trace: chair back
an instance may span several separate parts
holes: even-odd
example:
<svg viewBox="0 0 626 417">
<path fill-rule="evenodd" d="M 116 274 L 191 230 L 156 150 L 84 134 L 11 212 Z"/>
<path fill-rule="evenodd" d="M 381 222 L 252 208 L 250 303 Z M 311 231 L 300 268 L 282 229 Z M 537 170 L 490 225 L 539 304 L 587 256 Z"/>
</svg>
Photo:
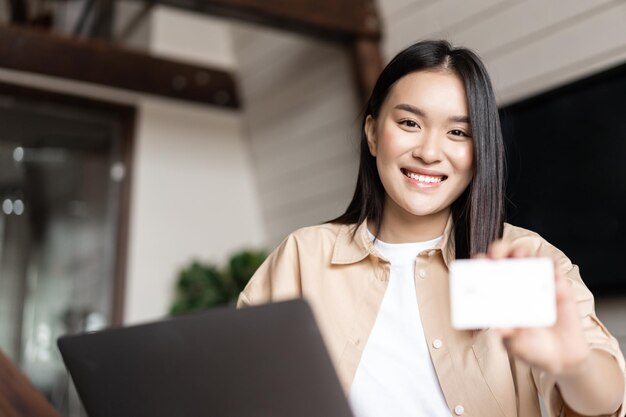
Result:
<svg viewBox="0 0 626 417">
<path fill-rule="evenodd" d="M 62 417 L 45 398 L 30 382 L 27 378 L 13 362 L 0 350 L 0 416 L 31 417 Z"/>
</svg>

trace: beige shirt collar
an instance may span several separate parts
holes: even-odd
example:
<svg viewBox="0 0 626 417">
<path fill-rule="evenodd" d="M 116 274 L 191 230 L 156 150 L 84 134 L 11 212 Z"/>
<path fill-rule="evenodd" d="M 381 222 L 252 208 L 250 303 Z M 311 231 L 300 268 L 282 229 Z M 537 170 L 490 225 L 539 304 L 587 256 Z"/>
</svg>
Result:
<svg viewBox="0 0 626 417">
<path fill-rule="evenodd" d="M 380 255 L 376 252 L 367 232 L 367 220 L 358 225 L 343 225 L 339 232 L 334 247 L 331 264 L 349 264 L 356 263 L 361 261 L 371 254 L 380 258 Z M 452 216 L 450 215 L 445 226 L 442 238 L 433 250 L 442 252 L 444 261 L 447 267 L 450 261 L 454 260 L 454 240 L 451 236 L 453 231 L 453 223 Z"/>
</svg>

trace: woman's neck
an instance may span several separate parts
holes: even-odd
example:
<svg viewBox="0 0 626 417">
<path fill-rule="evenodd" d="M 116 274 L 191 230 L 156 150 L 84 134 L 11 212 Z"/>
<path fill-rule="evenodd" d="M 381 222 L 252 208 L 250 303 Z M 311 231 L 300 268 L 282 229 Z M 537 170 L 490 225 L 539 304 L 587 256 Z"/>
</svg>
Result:
<svg viewBox="0 0 626 417">
<path fill-rule="evenodd" d="M 450 212 L 449 208 L 436 213 L 423 216 L 417 216 L 409 213 L 398 207 L 389 207 L 392 205 L 386 205 L 378 237 L 382 241 L 388 243 L 400 243 L 421 242 L 434 239 L 442 235 L 448 220 Z M 374 234 L 375 230 L 369 230 Z"/>
</svg>

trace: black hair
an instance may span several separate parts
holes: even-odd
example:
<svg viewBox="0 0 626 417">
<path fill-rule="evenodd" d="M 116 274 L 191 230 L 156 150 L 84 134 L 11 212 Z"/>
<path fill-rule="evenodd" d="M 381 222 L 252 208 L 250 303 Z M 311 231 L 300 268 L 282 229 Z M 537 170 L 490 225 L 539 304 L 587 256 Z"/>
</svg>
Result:
<svg viewBox="0 0 626 417">
<path fill-rule="evenodd" d="M 455 258 L 460 259 L 486 251 L 490 242 L 501 237 L 504 223 L 504 198 L 505 170 L 504 149 L 497 106 L 492 86 L 486 69 L 478 56 L 467 48 L 453 47 L 447 40 L 417 42 L 396 55 L 382 71 L 367 102 L 363 117 L 360 141 L 360 166 L 354 195 L 344 214 L 329 222 L 343 224 L 358 224 L 366 220 L 374 225 L 375 235 L 379 234 L 383 216 L 385 191 L 378 172 L 375 158 L 370 153 L 365 132 L 365 122 L 369 114 L 376 119 L 384 102 L 392 88 L 398 80 L 408 74 L 419 71 L 449 71 L 459 76 L 464 83 L 474 144 L 473 149 L 474 170 L 471 182 L 467 188 L 451 207 L 454 225 L 454 236 Z"/>
</svg>

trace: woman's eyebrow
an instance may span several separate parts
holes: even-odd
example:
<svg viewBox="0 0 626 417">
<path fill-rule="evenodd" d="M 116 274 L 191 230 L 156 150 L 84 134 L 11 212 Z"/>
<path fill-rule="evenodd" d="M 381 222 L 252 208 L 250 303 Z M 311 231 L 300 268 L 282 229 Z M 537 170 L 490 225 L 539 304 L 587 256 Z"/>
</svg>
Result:
<svg viewBox="0 0 626 417">
<path fill-rule="evenodd" d="M 427 117 L 426 112 L 415 106 L 410 104 L 402 103 L 395 106 L 394 109 L 402 110 L 407 111 L 421 117 Z M 464 115 L 459 115 L 457 116 L 451 116 L 448 120 L 453 122 L 471 124 L 468 116 Z"/>
<path fill-rule="evenodd" d="M 450 121 L 455 122 L 469 124 L 471 124 L 470 120 L 468 116 L 462 115 L 464 116 L 453 116 L 449 118 Z"/>
<path fill-rule="evenodd" d="M 427 117 L 425 112 L 423 111 L 417 107 L 409 104 L 402 103 L 400 104 L 399 104 L 394 107 L 395 109 L 407 111 L 421 117 Z"/>
</svg>

